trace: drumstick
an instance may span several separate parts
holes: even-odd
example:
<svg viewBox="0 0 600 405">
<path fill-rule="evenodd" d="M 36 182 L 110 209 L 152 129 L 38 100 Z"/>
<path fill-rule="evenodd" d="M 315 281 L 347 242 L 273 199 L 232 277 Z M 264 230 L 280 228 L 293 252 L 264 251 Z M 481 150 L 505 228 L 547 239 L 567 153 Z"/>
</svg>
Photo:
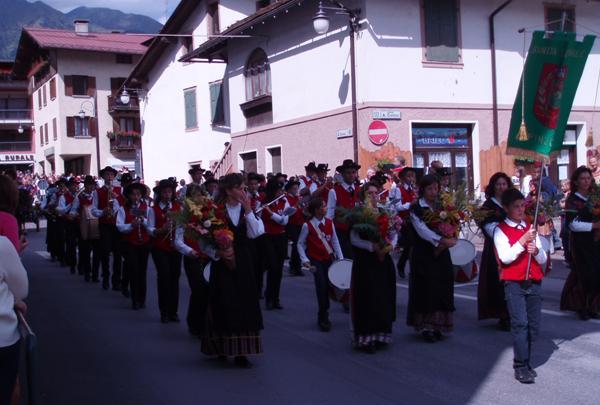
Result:
<svg viewBox="0 0 600 405">
<path fill-rule="evenodd" d="M 261 212 L 264 208 L 271 205 L 275 203 L 286 196 L 283 193 L 282 195 L 276 198 L 270 202 L 258 208 L 255 212 L 257 214 Z"/>
</svg>

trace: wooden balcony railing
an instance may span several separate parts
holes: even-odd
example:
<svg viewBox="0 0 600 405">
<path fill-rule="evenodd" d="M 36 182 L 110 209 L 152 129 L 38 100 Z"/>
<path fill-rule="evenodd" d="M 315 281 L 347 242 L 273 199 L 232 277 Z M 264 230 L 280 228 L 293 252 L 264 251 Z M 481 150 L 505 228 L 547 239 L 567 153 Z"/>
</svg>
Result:
<svg viewBox="0 0 600 405">
<path fill-rule="evenodd" d="M 214 167 L 213 172 L 216 178 L 219 178 L 227 174 L 232 170 L 233 166 L 233 159 L 232 148 L 231 143 L 227 143 L 226 147 L 220 160 L 216 163 Z"/>
<path fill-rule="evenodd" d="M 129 111 L 134 112 L 139 111 L 139 99 L 131 95 L 129 104 L 124 104 L 120 101 L 120 97 L 117 95 L 108 96 L 109 113 L 118 112 L 125 112 Z"/>
</svg>

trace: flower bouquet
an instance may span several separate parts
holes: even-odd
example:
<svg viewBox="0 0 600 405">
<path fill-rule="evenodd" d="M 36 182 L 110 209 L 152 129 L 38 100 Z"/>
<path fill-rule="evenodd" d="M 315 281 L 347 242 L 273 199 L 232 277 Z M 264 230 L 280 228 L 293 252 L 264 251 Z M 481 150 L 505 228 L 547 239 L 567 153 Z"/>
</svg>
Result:
<svg viewBox="0 0 600 405">
<path fill-rule="evenodd" d="M 211 249 L 216 250 L 226 250 L 231 248 L 234 240 L 233 232 L 229 230 L 224 219 L 218 215 L 218 207 L 211 198 L 203 195 L 199 195 L 192 198 L 185 198 L 183 201 L 183 208 L 180 212 L 175 212 L 171 214 L 172 219 L 178 227 L 183 227 L 185 237 L 198 241 L 201 250 L 205 252 Z"/>
<path fill-rule="evenodd" d="M 441 193 L 437 203 L 433 209 L 425 212 L 423 219 L 426 224 L 433 230 L 444 238 L 458 238 L 462 223 L 471 219 L 474 210 L 472 206 L 468 201 L 465 191 L 451 191 L 449 192 Z"/>
<path fill-rule="evenodd" d="M 337 208 L 341 221 L 347 224 L 363 238 L 377 244 L 384 253 L 388 253 L 393 249 L 392 242 L 392 234 L 399 231 L 402 224 L 402 220 L 395 212 L 375 206 L 368 199 L 364 204 L 348 209 L 340 207 Z"/>
</svg>

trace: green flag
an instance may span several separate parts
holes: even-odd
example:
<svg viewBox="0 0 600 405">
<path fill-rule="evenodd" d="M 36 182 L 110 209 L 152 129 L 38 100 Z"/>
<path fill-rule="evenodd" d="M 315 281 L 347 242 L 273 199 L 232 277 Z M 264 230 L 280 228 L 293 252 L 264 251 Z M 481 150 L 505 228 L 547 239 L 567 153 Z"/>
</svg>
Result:
<svg viewBox="0 0 600 405">
<path fill-rule="evenodd" d="M 567 123 L 579 82 L 589 54 L 594 44 L 595 36 L 587 35 L 582 42 L 577 41 L 574 33 L 557 32 L 547 39 L 544 31 L 535 31 L 533 36 L 512 113 L 507 149 L 507 153 L 536 158 L 548 157 L 562 149 L 564 134 Z M 520 130 L 523 117 L 527 131 L 527 137 Z M 522 99 L 523 76 L 525 80 L 524 87 L 525 100 Z M 523 103 L 525 114 L 521 115 Z"/>
</svg>

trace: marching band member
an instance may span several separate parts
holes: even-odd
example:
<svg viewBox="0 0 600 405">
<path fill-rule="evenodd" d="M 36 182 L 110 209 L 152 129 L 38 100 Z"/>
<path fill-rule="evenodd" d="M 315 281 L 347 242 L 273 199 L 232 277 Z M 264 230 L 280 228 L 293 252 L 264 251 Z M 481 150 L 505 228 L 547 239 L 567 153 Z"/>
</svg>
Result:
<svg viewBox="0 0 600 405">
<path fill-rule="evenodd" d="M 263 298 L 263 285 L 265 269 L 267 268 L 268 245 L 267 234 L 263 234 L 252 240 L 249 242 L 254 245 L 251 251 L 255 265 L 254 267 L 256 272 L 256 284 L 260 298 Z M 265 201 L 265 196 L 264 192 L 259 191 L 265 179 L 264 176 L 256 173 L 249 173 L 247 177 L 247 189 L 248 197 L 250 200 L 252 210 L 256 212 Z"/>
<path fill-rule="evenodd" d="M 571 270 L 563 288 L 561 300 L 561 310 L 576 311 L 581 320 L 597 319 L 600 311 L 600 244 L 598 236 L 600 231 L 600 222 L 594 220 L 591 210 L 593 209 L 588 202 L 596 187 L 591 169 L 582 166 L 575 170 L 571 177 L 571 192 L 566 201 L 566 225 L 570 232 L 570 241 L 569 245 L 572 259 L 572 265 Z"/>
<path fill-rule="evenodd" d="M 498 224 L 494 232 L 494 244 L 500 267 L 500 277 L 504 284 L 505 295 L 510 318 L 514 357 L 513 364 L 515 379 L 522 383 L 533 383 L 537 375 L 530 365 L 532 341 L 536 338 L 539 333 L 541 317 L 541 282 L 544 275 L 542 268 L 547 259 L 546 253 L 542 248 L 541 241 L 529 224 L 524 221 L 525 211 L 525 199 L 519 190 L 510 187 L 502 195 L 502 205 L 507 214 L 506 219 Z M 527 278 L 527 268 L 531 254 L 531 267 Z"/>
<path fill-rule="evenodd" d="M 292 241 L 292 249 L 289 264 L 289 271 L 292 276 L 305 276 L 301 269 L 301 262 L 297 247 L 298 240 L 302 227 L 305 222 L 303 208 L 301 205 L 301 198 L 298 194 L 300 182 L 293 178 L 292 178 L 285 184 L 286 198 L 290 206 L 296 209 L 296 212 L 290 216 L 286 229 L 288 239 Z"/>
<path fill-rule="evenodd" d="M 265 292 L 266 310 L 279 309 L 283 309 L 280 303 L 280 290 L 282 278 L 283 267 L 287 254 L 288 243 L 285 228 L 289 220 L 289 215 L 285 212 L 289 211 L 290 206 L 287 200 L 284 196 L 283 185 L 274 177 L 267 182 L 266 193 L 266 203 L 262 207 L 261 213 L 267 239 L 267 283 Z"/>
<path fill-rule="evenodd" d="M 70 215 L 71 209 L 74 201 L 75 201 L 79 186 L 79 182 L 73 177 L 66 182 L 67 189 L 63 192 L 58 201 L 57 211 L 64 230 L 65 240 L 65 262 L 69 267 L 72 274 L 75 274 L 75 271 L 77 263 L 77 252 L 78 228 L 74 216 Z"/>
<path fill-rule="evenodd" d="M 410 256 L 411 270 L 409 278 L 409 297 L 407 315 L 407 324 L 414 327 L 423 337 L 428 342 L 432 343 L 442 339 L 442 332 L 451 332 L 453 328 L 454 296 L 454 282 L 453 267 L 448 249 L 456 244 L 457 240 L 453 238 L 444 238 L 439 235 L 426 224 L 424 218 L 425 212 L 435 210 L 440 191 L 438 175 L 425 175 L 419 183 L 419 199 L 411 205 L 410 222 L 414 232 L 414 240 Z"/>
<path fill-rule="evenodd" d="M 148 230 L 153 237 L 151 253 L 157 272 L 158 302 L 162 323 L 179 322 L 178 312 L 179 290 L 179 281 L 181 270 L 181 255 L 175 248 L 174 240 L 175 232 L 173 222 L 169 215 L 181 211 L 181 205 L 175 201 L 175 193 L 176 183 L 169 180 L 161 180 L 153 191 L 157 194 L 157 199 L 153 207 L 149 210 L 148 223 Z"/>
<path fill-rule="evenodd" d="M 102 286 L 106 291 L 109 287 L 110 268 L 109 263 L 111 252 L 113 256 L 112 289 L 116 291 L 121 290 L 122 271 L 121 236 L 115 224 L 115 217 L 119 207 L 123 202 L 122 192 L 120 187 L 113 186 L 112 184 L 118 171 L 108 166 L 100 171 L 100 176 L 104 181 L 104 186 L 94 191 L 93 204 L 93 208 L 92 213 L 99 218 L 100 226 L 100 244 L 102 275 L 103 280 Z"/>
<path fill-rule="evenodd" d="M 327 165 L 329 164 L 321 163 L 317 165 L 316 172 L 316 179 L 317 189 L 311 194 L 314 196 L 318 196 L 326 198 L 329 192 L 333 187 L 333 178 L 326 176 L 330 170 Z"/>
<path fill-rule="evenodd" d="M 183 186 L 180 191 L 181 196 L 187 196 L 187 187 L 193 184 L 198 186 L 202 186 L 202 182 L 204 175 L 205 170 L 201 168 L 200 164 L 192 165 L 188 172 L 192 179 L 192 182 L 187 185 Z"/>
<path fill-rule="evenodd" d="M 204 268 L 208 261 L 208 257 L 202 252 L 198 241 L 192 238 L 185 236 L 185 229 L 182 227 L 177 227 L 175 237 L 175 246 L 177 250 L 183 257 L 183 265 L 190 290 L 190 294 L 186 319 L 189 333 L 193 336 L 199 337 L 202 336 L 204 330 L 209 297 L 208 292 L 208 285 L 203 275 Z M 187 186 L 185 198 L 194 199 L 195 196 L 203 194 L 202 188 L 196 184 Z"/>
<path fill-rule="evenodd" d="M 498 263 L 494 249 L 493 239 L 495 229 L 507 216 L 501 202 L 503 193 L 509 188 L 513 188 L 511 179 L 504 173 L 498 172 L 491 177 L 485 191 L 486 200 L 482 207 L 486 214 L 485 219 L 479 224 L 485 238 L 481 262 L 478 289 L 478 320 L 499 319 L 499 326 L 502 330 L 510 331 L 510 322 L 504 296 L 504 287 L 500 279 Z"/>
<path fill-rule="evenodd" d="M 452 173 L 450 168 L 443 167 L 435 169 L 435 174 L 439 176 L 440 188 L 440 192 L 445 193 L 447 193 L 451 191 L 451 177 Z"/>
<path fill-rule="evenodd" d="M 308 193 L 308 196 L 312 194 L 317 190 L 318 186 L 316 181 L 317 175 L 317 167 L 314 161 L 308 164 L 305 168 L 306 176 L 299 176 L 299 183 L 300 181 L 299 189 L 302 194 Z"/>
<path fill-rule="evenodd" d="M 404 222 L 400 232 L 399 244 L 403 249 L 397 264 L 397 272 L 400 278 L 405 278 L 405 268 L 409 257 L 411 236 L 411 232 L 410 227 L 407 223 L 410 217 L 410 206 L 416 200 L 417 196 L 415 191 L 416 187 L 416 169 L 411 167 L 404 167 L 398 174 L 398 182 L 397 187 L 392 188 L 390 192 L 390 201 Z"/>
<path fill-rule="evenodd" d="M 233 356 L 235 364 L 244 369 L 253 366 L 246 356 L 262 353 L 262 344 L 260 334 L 263 324 L 255 280 L 255 274 L 250 252 L 252 246 L 248 241 L 261 235 L 264 231 L 263 222 L 253 213 L 245 188 L 243 175 L 236 173 L 224 175 L 219 184 L 219 214 L 228 225 L 229 230 L 234 234 L 232 246 L 211 253 L 211 271 L 209 291 L 210 297 L 208 330 L 202 336 L 202 352 L 208 355 L 217 355 L 222 361 L 228 356 Z"/>
<path fill-rule="evenodd" d="M 389 246 L 383 246 L 377 241 L 367 240 L 358 230 L 351 229 L 351 240 L 355 253 L 353 262 L 350 298 L 351 302 L 353 331 L 353 340 L 356 348 L 365 350 L 369 353 L 374 353 L 376 348 L 391 343 L 392 325 L 396 318 L 396 282 L 394 268 L 394 264 L 389 252 L 396 243 L 397 234 L 391 228 L 381 235 L 381 240 L 389 240 Z M 361 193 L 362 200 L 376 211 L 376 215 L 388 215 L 379 211 L 378 204 L 378 196 L 380 192 L 377 183 L 371 182 L 363 186 Z"/>
<path fill-rule="evenodd" d="M 67 183 L 67 179 L 61 178 L 56 183 L 57 187 L 57 191 L 51 198 L 50 206 L 51 212 L 51 217 L 54 217 L 55 226 L 54 237 L 50 242 L 53 247 L 52 250 L 56 258 L 59 262 L 61 266 L 65 266 L 66 262 L 65 239 L 66 239 L 65 230 L 65 223 L 60 212 L 58 210 L 58 205 L 64 194 L 68 192 Z"/>
<path fill-rule="evenodd" d="M 349 159 L 343 161 L 342 165 L 337 167 L 336 171 L 342 175 L 344 181 L 335 184 L 328 194 L 327 207 L 327 218 L 334 220 L 337 234 L 344 257 L 351 259 L 353 258 L 352 245 L 350 241 L 350 232 L 349 225 L 341 221 L 339 216 L 336 212 L 336 208 L 339 206 L 347 209 L 355 207 L 359 202 L 359 188 L 356 183 L 358 172 L 361 166 Z"/>
<path fill-rule="evenodd" d="M 329 284 L 328 271 L 335 258 L 339 260 L 344 259 L 338 240 L 333 221 L 325 217 L 327 210 L 327 205 L 324 199 L 316 197 L 309 202 L 307 210 L 312 218 L 303 224 L 298 240 L 297 249 L 303 267 L 312 268 L 318 304 L 318 314 L 317 323 L 320 330 L 326 332 L 330 331 L 331 325 L 329 318 Z"/>
<path fill-rule="evenodd" d="M 85 281 L 99 282 L 99 270 L 100 264 L 99 247 L 99 239 L 94 235 L 84 235 L 82 230 L 79 240 L 79 249 L 78 264 L 79 270 L 84 276 Z M 93 193 L 97 185 L 95 179 L 90 175 L 86 175 L 83 182 L 84 188 L 75 199 L 72 204 L 70 215 L 76 217 L 79 222 L 89 220 L 89 216 L 83 212 L 90 207 L 92 207 L 93 201 Z"/>
<path fill-rule="evenodd" d="M 213 177 L 209 177 L 204 183 L 205 190 L 208 195 L 213 199 L 215 199 L 218 191 L 218 180 Z"/>
<path fill-rule="evenodd" d="M 124 242 L 123 251 L 125 258 L 125 263 L 126 271 L 129 276 L 132 304 L 132 309 L 136 310 L 145 308 L 147 268 L 150 245 L 150 236 L 147 228 L 150 207 L 142 200 L 146 196 L 147 190 L 143 184 L 137 183 L 132 183 L 124 191 L 125 202 L 124 206 L 119 207 L 116 220 L 116 224 L 118 231 L 122 233 Z"/>
</svg>

